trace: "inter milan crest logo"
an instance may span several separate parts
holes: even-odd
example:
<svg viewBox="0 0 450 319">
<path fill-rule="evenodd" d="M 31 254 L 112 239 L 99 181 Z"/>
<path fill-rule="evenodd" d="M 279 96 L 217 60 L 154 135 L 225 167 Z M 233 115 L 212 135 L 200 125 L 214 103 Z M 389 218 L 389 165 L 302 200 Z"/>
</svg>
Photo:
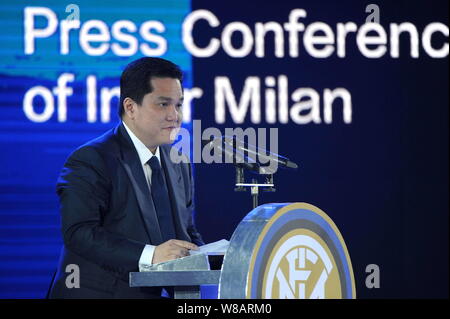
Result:
<svg viewBox="0 0 450 319">
<path fill-rule="evenodd" d="M 263 298 L 278 299 L 310 299 L 341 298 L 339 277 L 335 263 L 332 256 L 327 247 L 315 234 L 307 230 L 296 230 L 283 237 L 273 251 L 269 259 L 268 267 L 264 276 L 263 293 Z"/>
</svg>

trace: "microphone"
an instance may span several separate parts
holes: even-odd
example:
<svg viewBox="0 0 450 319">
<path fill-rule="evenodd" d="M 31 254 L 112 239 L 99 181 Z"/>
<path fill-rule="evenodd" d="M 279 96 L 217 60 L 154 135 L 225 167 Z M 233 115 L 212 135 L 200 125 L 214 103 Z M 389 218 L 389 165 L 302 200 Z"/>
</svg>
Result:
<svg viewBox="0 0 450 319">
<path fill-rule="evenodd" d="M 233 159 L 234 164 L 245 168 L 252 171 L 257 172 L 260 174 L 273 174 L 276 170 L 271 167 L 273 163 L 280 167 L 288 169 L 297 169 L 298 165 L 287 158 L 278 154 L 262 149 L 239 140 L 235 137 L 229 137 L 225 136 L 223 137 L 204 141 L 204 146 L 208 145 L 212 147 L 216 147 L 219 151 L 223 152 L 226 157 Z M 261 164 L 269 164 L 269 166 L 261 166 Z M 223 141 L 225 147 L 221 146 Z M 245 154 L 249 154 L 251 156 L 246 156 Z"/>
<path fill-rule="evenodd" d="M 240 151 L 241 152 L 253 155 L 255 157 L 254 161 L 260 163 L 264 164 L 270 162 L 275 162 L 279 166 L 283 168 L 292 169 L 297 169 L 298 165 L 287 158 L 278 154 L 257 147 L 243 142 L 239 140 L 235 137 L 229 137 L 225 136 L 223 139 L 226 144 Z M 258 160 L 255 159 L 258 158 Z"/>
<path fill-rule="evenodd" d="M 202 140 L 203 147 L 209 147 L 218 149 L 225 157 L 225 163 L 231 163 L 238 167 L 241 167 L 248 170 L 255 172 L 259 172 L 259 164 L 245 156 L 242 152 L 234 148 L 229 146 L 228 144 L 222 145 L 223 140 L 220 138 L 213 138 L 208 140 Z"/>
</svg>

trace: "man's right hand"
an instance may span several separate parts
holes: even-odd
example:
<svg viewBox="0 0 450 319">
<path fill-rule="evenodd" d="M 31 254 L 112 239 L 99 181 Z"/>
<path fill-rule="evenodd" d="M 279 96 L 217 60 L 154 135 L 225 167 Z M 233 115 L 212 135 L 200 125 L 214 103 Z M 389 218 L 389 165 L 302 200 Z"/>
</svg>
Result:
<svg viewBox="0 0 450 319">
<path fill-rule="evenodd" d="M 186 241 L 171 239 L 155 247 L 152 264 L 155 264 L 175 259 L 184 257 L 189 255 L 189 250 L 198 250 L 198 246 L 192 243 Z"/>
</svg>

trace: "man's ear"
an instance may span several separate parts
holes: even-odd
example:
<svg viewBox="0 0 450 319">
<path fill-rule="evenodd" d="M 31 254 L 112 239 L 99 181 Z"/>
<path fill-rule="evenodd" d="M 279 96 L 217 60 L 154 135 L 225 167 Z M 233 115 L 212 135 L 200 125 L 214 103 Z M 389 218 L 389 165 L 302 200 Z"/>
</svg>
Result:
<svg viewBox="0 0 450 319">
<path fill-rule="evenodd" d="M 135 116 L 136 112 L 137 105 L 134 100 L 128 97 L 124 99 L 122 107 L 123 107 L 124 111 L 124 115 L 128 117 L 133 120 Z"/>
</svg>

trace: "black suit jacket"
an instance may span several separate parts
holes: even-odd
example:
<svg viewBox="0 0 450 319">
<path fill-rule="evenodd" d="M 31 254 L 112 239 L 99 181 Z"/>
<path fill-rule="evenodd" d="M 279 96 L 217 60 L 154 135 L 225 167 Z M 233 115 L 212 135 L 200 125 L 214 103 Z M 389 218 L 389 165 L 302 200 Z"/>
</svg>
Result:
<svg viewBox="0 0 450 319">
<path fill-rule="evenodd" d="M 162 243 L 161 232 L 150 193 L 137 152 L 124 126 L 120 124 L 103 135 L 78 148 L 68 158 L 62 170 L 57 183 L 57 193 L 59 197 L 63 239 L 64 243 L 57 271 L 49 294 L 49 298 L 144 298 L 159 297 L 161 288 L 129 288 L 128 283 L 128 273 L 134 271 L 138 271 L 138 262 L 146 244 L 158 245 Z M 193 242 L 202 246 L 203 242 L 193 222 L 193 182 L 190 164 L 184 156 L 185 161 L 174 163 L 169 156 L 172 149 L 170 145 L 160 146 L 161 163 L 166 176 L 173 213 L 177 239 Z M 80 288 L 66 288 L 66 267 L 70 264 L 76 264 L 80 270 Z"/>
</svg>

